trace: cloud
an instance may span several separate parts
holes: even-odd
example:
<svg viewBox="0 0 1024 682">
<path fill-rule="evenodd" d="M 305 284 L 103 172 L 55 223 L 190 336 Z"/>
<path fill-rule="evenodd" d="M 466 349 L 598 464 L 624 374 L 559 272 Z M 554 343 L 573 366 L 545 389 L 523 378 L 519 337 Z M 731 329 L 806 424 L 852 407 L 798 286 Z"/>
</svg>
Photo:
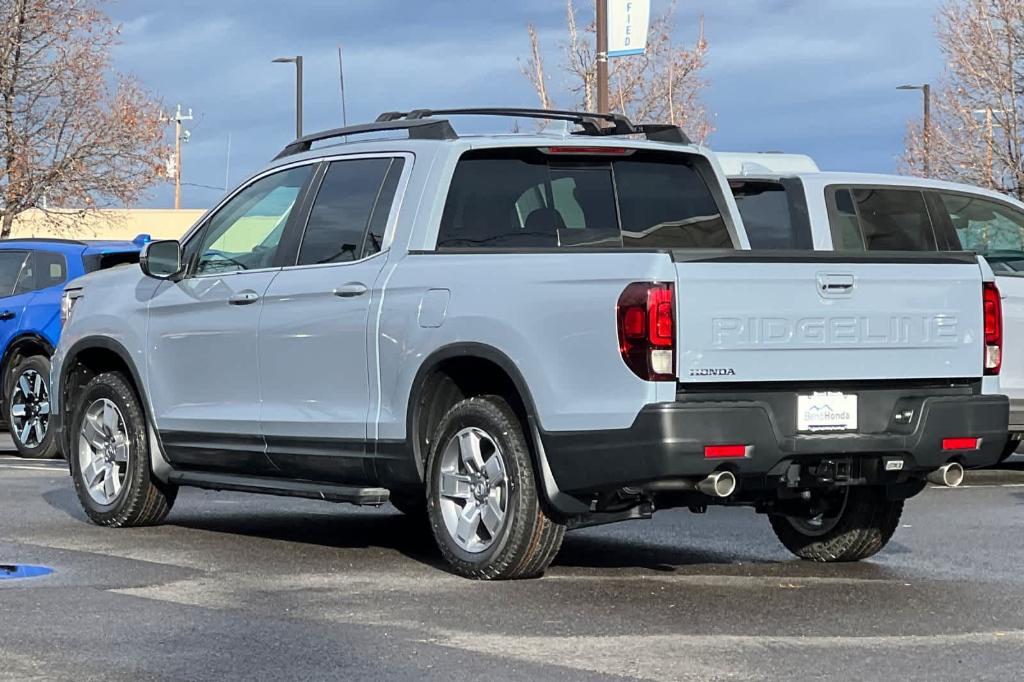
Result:
<svg viewBox="0 0 1024 682">
<path fill-rule="evenodd" d="M 123 44 L 114 53 L 116 68 L 136 75 L 171 107 L 179 103 L 194 109 L 193 142 L 186 150 L 183 168 L 189 182 L 222 185 L 227 135 L 232 134 L 232 176 L 235 181 L 259 168 L 290 139 L 294 118 L 294 68 L 269 62 L 281 55 L 305 55 L 306 129 L 333 127 L 341 122 L 336 44 L 344 44 L 349 122 L 371 119 L 382 111 L 404 108 L 473 105 L 535 105 L 536 99 L 517 62 L 529 54 L 525 26 L 533 22 L 541 33 L 551 84 L 560 90 L 567 79 L 557 71 L 559 44 L 564 38 L 565 6 L 561 0 L 522 0 L 512 3 L 482 0 L 314 0 L 287 3 L 247 0 L 137 0 L 110 5 L 122 27 Z M 943 67 L 934 43 L 932 18 L 941 0 L 738 0 L 702 3 L 689 0 L 677 5 L 677 42 L 692 45 L 702 14 L 710 47 L 706 100 L 719 126 L 711 143 L 724 148 L 814 150 L 829 166 L 854 170 L 892 170 L 906 119 L 919 112 L 919 100 L 892 89 L 901 82 L 935 80 Z M 216 198 L 215 192 L 189 188 L 184 194 L 187 205 L 206 206 Z M 590 0 L 577 0 L 582 22 L 589 22 Z M 655 13 L 667 9 L 670 0 L 653 0 Z M 169 202 L 169 189 L 158 191 L 155 203 Z"/>
</svg>

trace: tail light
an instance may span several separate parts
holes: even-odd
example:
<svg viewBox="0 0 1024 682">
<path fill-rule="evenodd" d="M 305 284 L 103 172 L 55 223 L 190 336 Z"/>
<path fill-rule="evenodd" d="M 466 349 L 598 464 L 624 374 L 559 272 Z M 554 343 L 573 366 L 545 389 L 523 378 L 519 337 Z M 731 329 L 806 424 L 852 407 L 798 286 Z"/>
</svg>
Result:
<svg viewBox="0 0 1024 682">
<path fill-rule="evenodd" d="M 624 290 L 619 299 L 617 309 L 617 319 L 620 351 L 626 365 L 640 378 L 647 381 L 675 381 L 675 349 L 674 288 L 671 283 L 632 283 Z"/>
<path fill-rule="evenodd" d="M 985 343 L 984 358 L 984 374 L 989 375 L 998 375 L 1001 368 L 1003 337 L 1003 332 L 1001 300 L 997 286 L 991 282 L 984 282 L 983 287 L 984 334 Z"/>
</svg>

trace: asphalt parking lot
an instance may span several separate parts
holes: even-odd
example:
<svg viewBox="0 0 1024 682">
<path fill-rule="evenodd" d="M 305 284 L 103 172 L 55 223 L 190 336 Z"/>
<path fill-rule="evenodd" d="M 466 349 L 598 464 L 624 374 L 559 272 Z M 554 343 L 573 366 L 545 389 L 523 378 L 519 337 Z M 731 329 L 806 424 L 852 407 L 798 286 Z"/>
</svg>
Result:
<svg viewBox="0 0 1024 682">
<path fill-rule="evenodd" d="M 819 566 L 795 561 L 777 544 L 764 519 L 747 510 L 712 509 L 705 517 L 669 510 L 651 520 L 570 533 L 553 568 L 543 579 L 512 583 L 475 583 L 446 574 L 426 531 L 389 507 L 373 509 L 237 494 L 184 490 L 165 527 L 108 531 L 85 523 L 63 462 L 28 461 L 0 455 L 0 564 L 37 563 L 56 569 L 49 577 L 22 581 L 0 580 L 0 679 L 459 679 L 591 680 L 596 679 L 704 680 L 813 679 L 829 675 L 866 679 L 1017 679 L 1024 663 L 1024 553 L 1024 471 L 982 472 L 958 490 L 930 489 L 909 504 L 896 539 L 874 560 L 854 565 Z"/>
</svg>

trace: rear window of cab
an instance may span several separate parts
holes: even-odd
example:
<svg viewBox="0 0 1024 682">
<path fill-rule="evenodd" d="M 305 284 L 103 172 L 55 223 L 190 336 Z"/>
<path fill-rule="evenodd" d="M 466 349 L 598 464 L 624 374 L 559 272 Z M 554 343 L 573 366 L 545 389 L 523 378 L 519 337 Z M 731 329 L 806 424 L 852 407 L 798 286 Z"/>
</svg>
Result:
<svg viewBox="0 0 1024 682">
<path fill-rule="evenodd" d="M 613 148 L 597 153 L 578 152 L 579 148 L 566 147 L 564 152 L 535 148 L 476 149 L 461 156 L 450 185 L 436 247 L 446 249 L 489 248 L 507 250 L 581 247 L 654 249 L 733 249 L 733 243 L 719 205 L 707 181 L 711 167 L 703 168 L 701 157 L 681 153 Z"/>
</svg>

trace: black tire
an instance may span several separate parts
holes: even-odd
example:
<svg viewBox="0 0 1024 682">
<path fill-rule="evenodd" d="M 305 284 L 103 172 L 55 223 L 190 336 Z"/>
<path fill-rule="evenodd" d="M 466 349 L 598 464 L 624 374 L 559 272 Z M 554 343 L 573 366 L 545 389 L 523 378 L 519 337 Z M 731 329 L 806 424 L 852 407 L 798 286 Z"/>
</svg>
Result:
<svg viewBox="0 0 1024 682">
<path fill-rule="evenodd" d="M 10 435 L 19 456 L 24 458 L 51 459 L 61 456 L 60 445 L 53 430 L 49 428 L 48 416 L 37 423 L 42 425 L 43 437 L 39 438 L 35 428 L 29 428 L 24 441 L 21 436 L 21 430 L 17 428 L 16 419 L 12 416 L 12 406 L 15 399 L 25 405 L 26 399 L 18 383 L 23 376 L 42 376 L 43 388 L 46 394 L 48 404 L 49 379 L 51 366 L 49 358 L 42 355 L 28 356 L 11 367 L 6 377 L 7 383 L 4 389 L 5 400 L 4 413 L 9 416 Z M 29 410 L 40 403 L 36 400 L 30 400 Z"/>
<path fill-rule="evenodd" d="M 769 515 L 770 524 L 778 538 L 787 549 L 801 559 L 825 563 L 858 561 L 876 554 L 888 543 L 898 526 L 904 504 L 903 500 L 889 500 L 883 487 L 850 487 L 845 506 L 828 529 L 820 533 L 811 534 L 802 530 L 789 517 L 777 514 Z"/>
<path fill-rule="evenodd" d="M 530 453 L 521 423 L 506 401 L 499 396 L 483 396 L 464 400 L 454 405 L 441 419 L 431 443 L 427 465 L 427 510 L 434 537 L 443 556 L 455 573 L 468 578 L 485 580 L 530 578 L 541 576 L 559 551 L 566 527 L 547 515 L 540 500 Z M 503 523 L 487 548 L 478 552 L 471 552 L 459 546 L 447 528 L 441 508 L 440 483 L 443 451 L 456 434 L 467 428 L 481 429 L 489 435 L 502 454 L 507 495 L 507 506 Z"/>
<path fill-rule="evenodd" d="M 1015 434 L 1008 439 L 997 463 L 1001 464 L 1007 460 L 1010 457 L 1016 453 L 1021 444 L 1021 438 Z"/>
<path fill-rule="evenodd" d="M 76 492 L 85 513 L 97 525 L 113 527 L 133 527 L 158 525 L 172 509 L 178 487 L 157 481 L 152 474 L 145 416 L 132 386 L 120 372 L 106 372 L 93 377 L 81 391 L 70 422 L 68 458 Z M 89 493 L 82 471 L 80 435 L 87 408 L 100 399 L 107 399 L 117 407 L 127 432 L 128 454 L 123 484 L 115 499 L 109 504 L 99 504 Z"/>
</svg>

